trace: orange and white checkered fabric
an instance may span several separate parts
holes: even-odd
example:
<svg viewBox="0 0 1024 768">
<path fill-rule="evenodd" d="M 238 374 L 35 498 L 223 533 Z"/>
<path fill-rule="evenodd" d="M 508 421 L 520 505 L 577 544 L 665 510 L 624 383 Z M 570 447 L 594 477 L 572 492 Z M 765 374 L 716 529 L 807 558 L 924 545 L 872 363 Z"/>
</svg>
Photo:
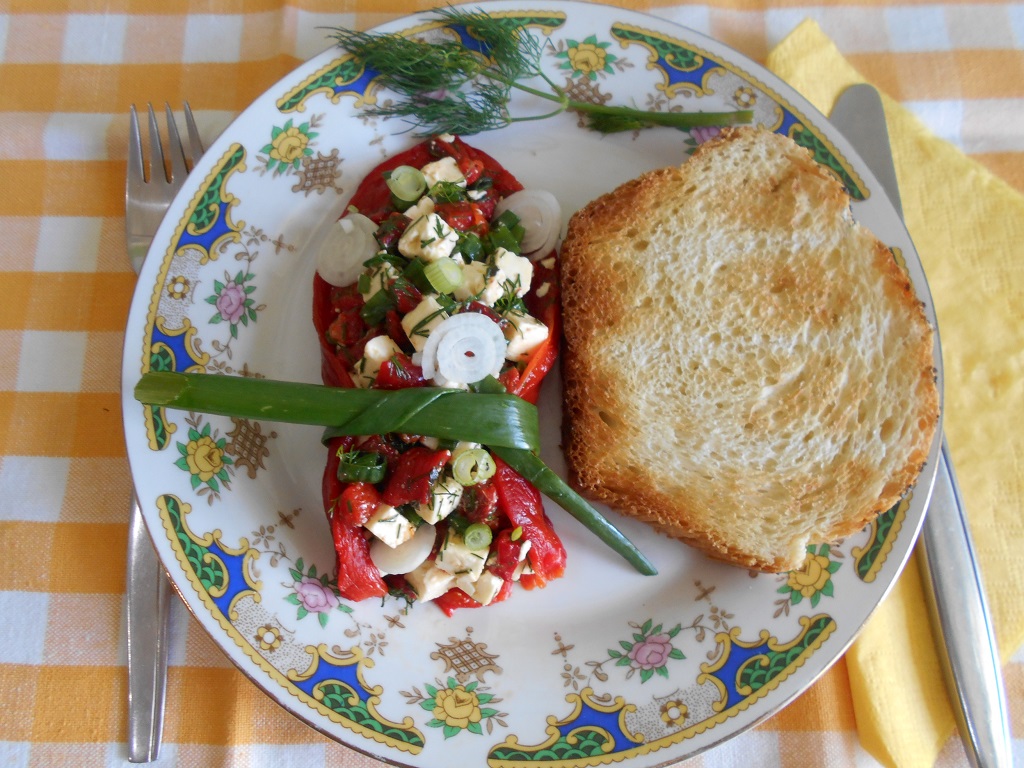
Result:
<svg viewBox="0 0 1024 768">
<path fill-rule="evenodd" d="M 123 330 L 135 282 L 126 257 L 123 237 L 124 181 L 129 105 L 189 102 L 208 141 L 274 81 L 329 44 L 320 26 L 368 27 L 436 3 L 404 0 L 0 0 L 0 717 L 0 766 L 113 766 L 127 763 L 124 580 L 129 477 L 121 428 L 120 365 Z M 922 119 L 933 130 L 1024 194 L 1024 5 L 1017 3 L 930 2 L 717 0 L 713 4 L 619 0 L 616 4 L 689 26 L 760 60 L 805 18 L 812 17 L 860 72 Z M 232 666 L 179 604 L 172 611 L 167 718 L 160 764 L 191 766 L 374 766 L 378 762 L 326 739 L 276 706 Z M 842 659 L 805 694 L 769 721 L 686 764 L 695 766 L 877 766 L 859 742 L 846 664 Z M 1024 655 L 1018 655 L 1005 671 L 1018 761 L 1024 765 Z M 967 761 L 955 736 L 939 757 L 940 766 L 964 765 Z"/>
</svg>

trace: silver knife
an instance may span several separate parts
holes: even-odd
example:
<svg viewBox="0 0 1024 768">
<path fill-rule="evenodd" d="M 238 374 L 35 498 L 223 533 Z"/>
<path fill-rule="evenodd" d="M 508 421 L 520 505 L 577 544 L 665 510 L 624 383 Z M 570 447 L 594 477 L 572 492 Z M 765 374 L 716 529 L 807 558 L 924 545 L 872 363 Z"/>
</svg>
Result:
<svg viewBox="0 0 1024 768">
<path fill-rule="evenodd" d="M 946 440 L 943 436 L 938 470 L 917 550 L 923 565 L 922 576 L 936 633 L 940 636 L 946 653 L 941 653 L 947 684 L 965 749 L 972 767 L 991 768 L 1011 765 L 1010 733 L 999 657 L 980 574 L 959 489 Z M 829 120 L 846 137 L 877 178 L 893 206 L 902 218 L 902 208 L 881 98 L 871 85 L 860 84 L 848 87 L 837 100 Z"/>
</svg>

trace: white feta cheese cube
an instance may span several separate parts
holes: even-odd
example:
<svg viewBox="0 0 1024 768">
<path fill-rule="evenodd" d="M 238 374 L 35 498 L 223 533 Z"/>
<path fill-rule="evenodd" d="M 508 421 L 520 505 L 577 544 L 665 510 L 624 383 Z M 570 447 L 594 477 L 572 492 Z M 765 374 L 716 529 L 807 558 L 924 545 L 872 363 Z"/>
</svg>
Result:
<svg viewBox="0 0 1024 768">
<path fill-rule="evenodd" d="M 385 544 L 393 548 L 411 539 L 415 532 L 415 526 L 394 507 L 382 503 L 364 526 L 378 539 Z"/>
<path fill-rule="evenodd" d="M 369 273 L 369 286 L 367 292 L 360 292 L 364 301 L 368 301 L 377 293 L 382 290 L 393 280 L 400 276 L 398 271 L 391 263 L 385 262 Z"/>
<path fill-rule="evenodd" d="M 495 254 L 495 265 L 500 272 L 504 273 L 503 285 L 511 281 L 516 287 L 516 295 L 522 297 L 529 291 L 533 275 L 533 263 L 528 259 L 502 248 L 498 248 Z"/>
<path fill-rule="evenodd" d="M 427 561 L 405 575 L 406 581 L 416 593 L 419 600 L 426 602 L 434 599 L 446 593 L 454 584 L 455 577 L 451 574 L 438 568 L 432 562 Z"/>
<path fill-rule="evenodd" d="M 519 556 L 519 561 L 513 572 L 512 580 L 517 582 L 524 573 L 533 573 L 533 570 L 527 557 L 532 544 L 530 541 L 525 541 L 520 549 Z"/>
<path fill-rule="evenodd" d="M 458 242 L 458 232 L 453 229 L 436 213 L 430 213 L 411 222 L 399 239 L 398 250 L 409 259 L 420 257 L 429 263 L 451 255 Z"/>
<path fill-rule="evenodd" d="M 364 355 L 354 366 L 354 382 L 357 386 L 366 387 L 372 385 L 378 374 L 382 364 L 402 350 L 389 336 L 381 335 L 371 339 L 364 345 Z"/>
<path fill-rule="evenodd" d="M 504 283 L 507 278 L 501 270 L 489 277 L 487 276 L 488 266 L 482 262 L 471 262 L 462 266 L 462 282 L 453 292 L 454 297 L 461 302 L 474 299 L 488 306 L 492 306 L 504 293 Z"/>
<path fill-rule="evenodd" d="M 519 361 L 526 360 L 537 347 L 547 339 L 550 330 L 546 325 L 528 314 L 512 311 L 503 316 L 509 321 L 504 330 L 505 337 L 508 341 L 506 352 L 506 359 L 513 361 Z"/>
<path fill-rule="evenodd" d="M 466 180 L 456 161 L 453 157 L 447 156 L 427 164 L 420 169 L 424 176 L 428 190 L 440 181 L 451 182 L 463 187 L 466 185 Z"/>
<path fill-rule="evenodd" d="M 422 352 L 424 346 L 429 333 L 449 316 L 443 309 L 433 294 L 429 294 L 423 298 L 417 306 L 402 318 L 401 323 L 411 343 L 417 352 Z"/>
<path fill-rule="evenodd" d="M 462 537 L 456 532 L 449 530 L 435 560 L 436 566 L 458 577 L 468 576 L 471 581 L 475 581 L 481 574 L 485 565 L 488 549 L 472 550 L 467 547 Z"/>
<path fill-rule="evenodd" d="M 412 221 L 428 215 L 434 213 L 435 207 L 434 201 L 428 196 L 424 195 L 417 203 L 404 211 L 402 214 Z"/>
<path fill-rule="evenodd" d="M 473 586 L 473 591 L 468 593 L 472 597 L 478 602 L 485 606 L 491 603 L 503 586 L 504 580 L 490 571 L 486 571 L 482 573 Z"/>
<path fill-rule="evenodd" d="M 452 478 L 448 477 L 442 477 L 432 491 L 430 501 L 425 504 L 418 504 L 416 512 L 426 523 L 435 524 L 449 515 L 458 507 L 463 493 L 463 486 Z"/>
</svg>

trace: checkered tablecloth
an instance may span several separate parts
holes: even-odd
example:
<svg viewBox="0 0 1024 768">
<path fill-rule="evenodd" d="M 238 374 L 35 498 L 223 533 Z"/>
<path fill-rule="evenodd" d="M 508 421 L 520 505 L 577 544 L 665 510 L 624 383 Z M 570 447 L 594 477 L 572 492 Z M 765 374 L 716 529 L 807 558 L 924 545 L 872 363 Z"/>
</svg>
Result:
<svg viewBox="0 0 1024 768">
<path fill-rule="evenodd" d="M 112 766 L 126 763 L 124 560 L 130 482 L 121 427 L 120 366 L 123 329 L 136 278 L 126 260 L 123 236 L 124 182 L 129 104 L 190 102 L 207 141 L 277 79 L 327 45 L 321 26 L 367 27 L 433 4 L 370 0 L 0 0 L 0 484 L 0 766 Z M 620 0 L 615 4 L 651 13 L 710 35 L 759 61 L 805 18 L 813 18 L 861 74 L 921 118 L 936 133 L 1024 194 L 1024 4 L 1006 3 L 765 2 L 746 0 L 691 5 L 662 0 Z M 178 603 L 172 613 L 167 720 L 160 764 L 199 766 L 370 766 L 379 764 L 317 734 L 271 702 L 233 667 Z M 689 762 L 694 766 L 877 766 L 860 744 L 845 660 L 841 660 L 798 700 L 762 725 Z M 1018 761 L 1024 765 L 1024 654 L 1005 669 Z M 964 752 L 955 736 L 938 757 L 941 766 L 965 765 Z"/>
</svg>

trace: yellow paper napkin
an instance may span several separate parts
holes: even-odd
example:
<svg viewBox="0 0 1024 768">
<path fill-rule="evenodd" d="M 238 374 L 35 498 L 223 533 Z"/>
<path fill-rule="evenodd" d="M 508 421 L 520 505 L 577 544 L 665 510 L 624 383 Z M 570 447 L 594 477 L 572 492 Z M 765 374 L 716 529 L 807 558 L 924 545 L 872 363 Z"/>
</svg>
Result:
<svg viewBox="0 0 1024 768">
<path fill-rule="evenodd" d="M 963 494 L 1004 663 L 1024 643 L 1024 530 L 1022 466 L 1024 452 L 1024 197 L 950 144 L 934 136 L 906 109 L 882 94 L 905 211 L 906 223 L 926 271 L 938 318 L 945 378 L 945 429 Z M 863 746 L 882 763 L 896 767 L 931 766 L 955 725 L 932 638 L 916 561 L 912 560 L 888 599 L 881 605 L 847 655 L 858 730 Z M 813 21 L 805 21 L 768 56 L 768 66 L 828 115 L 839 92 L 863 79 Z"/>
</svg>

